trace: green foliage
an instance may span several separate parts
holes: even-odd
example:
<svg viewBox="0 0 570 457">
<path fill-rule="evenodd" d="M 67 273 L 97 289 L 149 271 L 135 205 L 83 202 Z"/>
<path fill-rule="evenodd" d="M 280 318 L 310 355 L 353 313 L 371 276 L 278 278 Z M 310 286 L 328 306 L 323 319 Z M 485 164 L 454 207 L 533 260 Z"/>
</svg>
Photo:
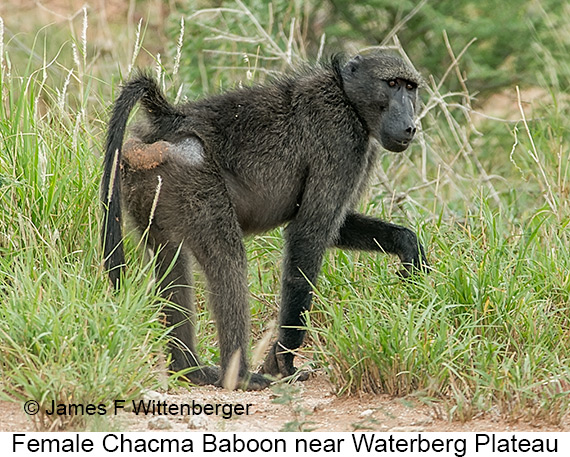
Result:
<svg viewBox="0 0 570 457">
<path fill-rule="evenodd" d="M 308 55 L 304 45 L 310 27 L 309 16 L 313 9 L 310 2 L 278 0 L 269 3 L 260 1 L 244 2 L 238 1 L 207 2 L 182 6 L 182 12 L 189 18 L 184 20 L 184 35 L 190 37 L 181 45 L 181 76 L 183 81 L 191 84 L 191 89 L 195 94 L 214 93 L 233 87 L 237 84 L 250 84 L 254 81 L 263 81 L 268 74 L 275 74 L 287 69 L 293 64 L 307 59 Z M 174 44 L 180 36 L 181 25 L 179 15 L 174 15 L 168 32 Z"/>
<path fill-rule="evenodd" d="M 442 40 L 443 32 L 447 34 L 456 54 L 475 37 L 476 41 L 468 50 L 462 66 L 469 76 L 471 90 L 489 92 L 514 83 L 532 85 L 536 83 L 536 73 L 544 70 L 539 43 L 551 43 L 553 38 L 568 45 L 570 39 L 566 26 L 570 12 L 565 4 L 554 0 L 539 2 L 528 0 L 506 0 L 498 4 L 492 0 L 475 1 L 471 0 L 441 0 L 436 2 L 372 0 L 347 2 L 340 0 L 329 0 L 331 17 L 325 29 L 332 44 L 342 46 L 342 42 L 348 37 L 368 45 L 389 44 L 385 39 L 393 29 L 397 27 L 397 35 L 413 62 L 427 73 L 437 75 L 440 69 L 449 66 L 450 57 Z M 557 52 L 556 59 L 564 60 L 564 54 Z"/>
<path fill-rule="evenodd" d="M 187 31 L 192 38 L 184 43 L 182 54 L 187 81 L 201 81 L 201 88 L 194 86 L 196 90 L 209 92 L 235 84 L 236 80 L 246 81 L 251 78 L 247 71 L 283 70 L 283 53 L 289 49 L 292 58 L 315 59 L 321 48 L 321 39 L 326 38 L 328 53 L 343 51 L 352 52 L 360 47 L 392 44 L 391 36 L 395 33 L 415 65 L 427 74 L 437 75 L 440 69 L 449 66 L 451 57 L 442 36 L 446 33 L 456 55 L 474 39 L 462 62 L 463 69 L 469 76 L 470 90 L 488 95 L 498 89 L 514 84 L 536 85 L 538 73 L 555 74 L 566 79 L 570 76 L 567 67 L 563 73 L 548 71 L 553 61 L 565 61 L 564 47 L 570 44 L 567 28 L 570 12 L 565 4 L 559 1 L 507 0 L 498 5 L 494 0 L 475 1 L 471 0 L 412 1 L 362 0 L 347 2 L 340 0 L 314 0 L 307 2 L 275 2 L 251 1 L 243 3 L 228 0 L 221 2 L 205 1 L 192 5 L 192 10 L 182 10 L 192 18 Z M 169 31 L 173 44 L 178 35 L 180 22 L 178 18 Z M 545 53 L 544 43 L 558 43 L 558 48 Z M 257 18 L 259 28 L 252 20 L 250 14 Z M 250 61 L 243 61 L 246 54 Z"/>
<path fill-rule="evenodd" d="M 372 391 L 401 396 L 411 394 L 445 403 L 452 417 L 465 420 L 480 410 L 499 408 L 501 413 L 513 417 L 541 417 L 557 423 L 568 409 L 568 396 L 564 393 L 569 374 L 568 345 L 564 334 L 569 325 L 570 281 L 570 253 L 567 236 L 560 234 L 563 230 L 554 216 L 545 210 L 517 229 L 508 227 L 500 214 L 490 210 L 486 201 L 479 201 L 479 212 L 454 225 L 431 224 L 422 228 L 421 236 L 431 251 L 433 271 L 429 276 L 398 282 L 388 269 L 380 268 L 362 254 L 357 261 L 348 256 L 330 258 L 318 291 L 317 305 L 310 315 L 309 333 L 315 338 L 316 354 L 321 356 L 340 392 Z M 347 278 L 351 285 L 349 293 L 339 292 Z"/>
</svg>

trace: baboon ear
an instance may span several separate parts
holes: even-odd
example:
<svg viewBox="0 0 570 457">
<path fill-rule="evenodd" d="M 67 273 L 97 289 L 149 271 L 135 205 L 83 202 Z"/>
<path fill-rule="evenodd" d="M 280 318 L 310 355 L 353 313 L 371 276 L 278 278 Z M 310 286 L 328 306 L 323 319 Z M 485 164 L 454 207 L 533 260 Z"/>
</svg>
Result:
<svg viewBox="0 0 570 457">
<path fill-rule="evenodd" d="M 361 55 L 357 55 L 355 56 L 349 60 L 345 66 L 345 71 L 351 74 L 357 71 L 362 61 L 363 60 Z"/>
</svg>

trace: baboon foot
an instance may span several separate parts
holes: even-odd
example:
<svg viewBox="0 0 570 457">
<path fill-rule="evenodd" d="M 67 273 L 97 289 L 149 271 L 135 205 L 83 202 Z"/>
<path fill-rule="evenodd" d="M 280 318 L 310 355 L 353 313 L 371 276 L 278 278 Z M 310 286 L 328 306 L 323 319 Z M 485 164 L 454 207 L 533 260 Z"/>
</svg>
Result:
<svg viewBox="0 0 570 457">
<path fill-rule="evenodd" d="M 247 390 L 252 391 L 262 390 L 268 387 L 273 382 L 269 378 L 257 373 L 249 373 L 248 378 L 242 382 L 240 386 L 243 390 Z"/>
<path fill-rule="evenodd" d="M 183 376 L 191 383 L 199 386 L 212 385 L 220 387 L 226 387 L 223 380 L 222 370 L 218 367 L 214 366 L 201 366 L 197 367 L 191 367 Z M 244 390 L 261 390 L 267 388 L 272 382 L 272 380 L 260 374 L 254 373 L 250 373 L 244 378 L 240 378 L 236 384 L 236 388 Z"/>
<path fill-rule="evenodd" d="M 189 350 L 171 342 L 170 347 L 172 359 L 169 367 L 170 371 L 185 379 L 191 383 L 198 385 L 214 385 L 221 376 L 221 370 L 215 366 L 203 365 L 200 361 L 196 354 Z"/>
<path fill-rule="evenodd" d="M 273 381 L 270 379 L 260 374 L 248 372 L 245 376 L 241 376 L 236 380 L 232 381 L 227 379 L 222 373 L 214 385 L 231 390 L 236 389 L 252 391 L 262 390 L 268 387 Z"/>
<path fill-rule="evenodd" d="M 183 377 L 187 379 L 190 383 L 201 386 L 208 385 L 216 385 L 220 377 L 221 370 L 217 367 L 209 366 L 195 366 L 190 368 L 187 372 L 183 374 Z M 174 370 L 177 371 L 182 371 L 180 370 Z"/>
<path fill-rule="evenodd" d="M 290 378 L 293 380 L 306 381 L 310 374 L 306 371 L 297 370 L 293 365 L 294 355 L 293 353 L 282 348 L 282 345 L 277 341 L 271 348 L 265 359 L 264 363 L 260 369 L 260 373 L 266 374 L 277 377 Z"/>
</svg>

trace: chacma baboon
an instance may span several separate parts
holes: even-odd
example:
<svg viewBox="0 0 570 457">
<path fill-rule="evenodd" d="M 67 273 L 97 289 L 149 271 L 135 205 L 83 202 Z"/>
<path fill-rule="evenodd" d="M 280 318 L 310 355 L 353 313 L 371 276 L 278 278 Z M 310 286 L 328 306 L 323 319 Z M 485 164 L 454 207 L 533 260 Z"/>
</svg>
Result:
<svg viewBox="0 0 570 457">
<path fill-rule="evenodd" d="M 162 294 L 175 305 L 164 310 L 174 337 L 170 346 L 173 370 L 195 369 L 187 374 L 191 381 L 202 384 L 221 384 L 234 355 L 239 358 L 239 386 L 251 389 L 265 388 L 270 382 L 266 376 L 248 372 L 249 321 L 246 256 L 242 238 L 286 223 L 278 338 L 266 358 L 260 373 L 289 376 L 295 373 L 293 352 L 304 342 L 304 312 L 311 308 L 311 284 L 315 284 L 326 248 L 332 247 L 396 253 L 404 264 L 403 275 L 427 265 L 423 249 L 412 230 L 357 213 L 353 209 L 365 187 L 377 156 L 377 147 L 370 142 L 374 138 L 388 151 L 403 152 L 414 138 L 417 89 L 422 77 L 399 58 L 378 52 L 355 56 L 347 62 L 338 56 L 313 68 L 306 68 L 263 85 L 246 87 L 176 106 L 169 104 L 153 78 L 141 73 L 125 84 L 114 106 L 108 132 L 102 188 L 104 214 L 102 238 L 106 267 L 114 284 L 118 285 L 124 265 L 121 226 L 121 201 L 141 232 L 146 230 L 150 247 L 157 253 L 157 277 L 161 282 Z M 190 287 L 192 258 L 196 260 L 205 274 L 219 338 L 221 369 L 201 365 L 196 350 L 194 331 L 195 311 Z M 122 145 L 129 113 L 140 100 L 147 119 L 135 129 L 135 137 Z"/>
</svg>

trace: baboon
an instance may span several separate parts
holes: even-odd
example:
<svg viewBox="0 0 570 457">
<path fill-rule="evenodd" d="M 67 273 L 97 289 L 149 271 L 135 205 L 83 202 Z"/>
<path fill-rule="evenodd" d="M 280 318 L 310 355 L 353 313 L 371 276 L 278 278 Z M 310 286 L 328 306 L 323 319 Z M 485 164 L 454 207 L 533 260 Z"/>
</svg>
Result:
<svg viewBox="0 0 570 457">
<path fill-rule="evenodd" d="M 191 368 L 186 376 L 195 384 L 222 384 L 233 356 L 239 357 L 239 387 L 261 390 L 272 382 L 265 375 L 290 377 L 295 373 L 294 352 L 304 342 L 304 313 L 311 308 L 311 294 L 327 247 L 395 253 L 403 263 L 402 276 L 428 267 L 423 249 L 412 230 L 357 213 L 353 209 L 366 185 L 379 153 L 373 138 L 389 151 L 405 151 L 416 133 L 415 114 L 421 76 L 398 57 L 380 52 L 372 52 L 347 59 L 336 55 L 325 63 L 302 69 L 263 84 L 240 88 L 176 106 L 168 102 L 154 79 L 141 71 L 125 84 L 115 104 L 109 124 L 102 183 L 103 224 L 102 239 L 106 268 L 114 285 L 118 287 L 124 266 L 121 224 L 121 202 L 140 231 L 145 233 L 150 247 L 157 255 L 156 277 L 160 280 L 161 293 L 174 305 L 165 309 L 167 324 L 172 326 L 171 369 L 175 371 Z M 248 366 L 249 321 L 246 255 L 242 237 L 286 224 L 278 339 L 271 348 L 259 373 L 250 373 Z M 207 281 L 210 305 L 217 325 L 221 369 L 201 365 L 195 345 L 195 310 L 192 297 L 190 267 L 194 259 L 201 267 Z M 129 113 L 140 100 L 146 119 L 135 128 L 134 137 L 122 145 Z"/>
</svg>

